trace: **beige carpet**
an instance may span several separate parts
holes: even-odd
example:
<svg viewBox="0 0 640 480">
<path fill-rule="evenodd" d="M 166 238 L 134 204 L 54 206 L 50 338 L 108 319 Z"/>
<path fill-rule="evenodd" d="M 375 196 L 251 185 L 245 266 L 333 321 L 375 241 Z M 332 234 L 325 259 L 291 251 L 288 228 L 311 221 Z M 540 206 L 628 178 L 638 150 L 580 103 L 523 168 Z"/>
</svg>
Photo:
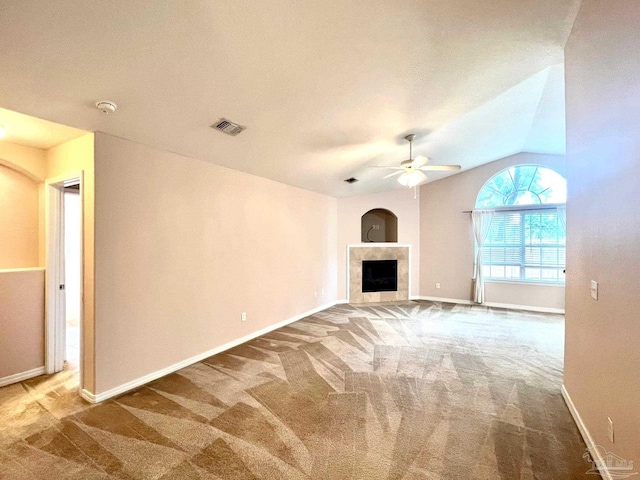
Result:
<svg viewBox="0 0 640 480">
<path fill-rule="evenodd" d="M 590 466 L 582 457 L 586 449 L 560 395 L 564 317 L 421 301 L 362 307 L 343 305 L 331 308 L 95 407 L 78 400 L 65 377 L 44 377 L 0 390 L 0 479 L 379 479 L 539 479 L 562 480 L 598 477 L 586 474 Z"/>
</svg>

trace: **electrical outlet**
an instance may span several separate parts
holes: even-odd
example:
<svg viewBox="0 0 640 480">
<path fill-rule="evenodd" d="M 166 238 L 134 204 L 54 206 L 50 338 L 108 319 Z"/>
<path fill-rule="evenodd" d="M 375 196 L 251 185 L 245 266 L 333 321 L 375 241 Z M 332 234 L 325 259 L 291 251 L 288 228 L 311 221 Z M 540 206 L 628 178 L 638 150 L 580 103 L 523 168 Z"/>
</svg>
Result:
<svg viewBox="0 0 640 480">
<path fill-rule="evenodd" d="M 244 322 L 247 320 L 247 316 L 246 312 L 242 312 L 241 315 L 241 321 Z"/>
<path fill-rule="evenodd" d="M 614 443 L 615 439 L 614 434 L 614 425 L 613 420 L 609 417 L 607 417 L 608 421 L 608 437 L 611 443 Z"/>
<path fill-rule="evenodd" d="M 441 284 L 438 282 L 435 283 L 435 288 L 438 289 L 442 288 L 441 287 Z"/>
<path fill-rule="evenodd" d="M 591 281 L 590 290 L 590 294 L 592 299 L 597 300 L 598 298 L 598 282 L 594 280 Z"/>
</svg>

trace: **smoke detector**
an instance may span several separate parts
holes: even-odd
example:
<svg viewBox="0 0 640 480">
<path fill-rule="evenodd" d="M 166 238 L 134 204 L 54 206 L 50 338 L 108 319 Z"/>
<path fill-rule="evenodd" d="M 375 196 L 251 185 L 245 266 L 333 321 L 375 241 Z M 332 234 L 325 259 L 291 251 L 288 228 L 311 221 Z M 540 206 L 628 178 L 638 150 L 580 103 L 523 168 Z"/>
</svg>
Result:
<svg viewBox="0 0 640 480">
<path fill-rule="evenodd" d="M 109 114 L 114 112 L 117 108 L 117 106 L 115 102 L 107 100 L 102 100 L 104 101 L 99 101 L 95 103 L 96 108 L 103 113 L 108 115 Z"/>
<path fill-rule="evenodd" d="M 224 118 L 216 123 L 210 126 L 217 130 L 232 136 L 235 136 L 242 132 L 242 131 L 247 128 Z"/>
</svg>

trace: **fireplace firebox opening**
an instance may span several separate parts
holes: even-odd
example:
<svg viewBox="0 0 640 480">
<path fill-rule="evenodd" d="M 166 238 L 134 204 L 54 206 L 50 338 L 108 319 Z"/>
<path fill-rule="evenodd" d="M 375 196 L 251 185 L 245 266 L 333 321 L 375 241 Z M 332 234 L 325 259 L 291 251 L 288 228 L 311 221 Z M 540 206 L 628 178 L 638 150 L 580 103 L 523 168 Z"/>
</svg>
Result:
<svg viewBox="0 0 640 480">
<path fill-rule="evenodd" d="M 373 292 L 397 291 L 397 260 L 362 260 L 362 293 Z"/>
</svg>

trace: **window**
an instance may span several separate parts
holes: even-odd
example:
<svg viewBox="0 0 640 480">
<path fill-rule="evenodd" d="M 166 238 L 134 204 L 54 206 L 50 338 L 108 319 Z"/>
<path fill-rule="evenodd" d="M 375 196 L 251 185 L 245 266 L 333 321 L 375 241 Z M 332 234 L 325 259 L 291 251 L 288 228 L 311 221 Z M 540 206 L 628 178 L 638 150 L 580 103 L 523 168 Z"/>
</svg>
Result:
<svg viewBox="0 0 640 480">
<path fill-rule="evenodd" d="M 564 205 L 566 201 L 566 179 L 550 168 L 534 165 L 517 165 L 501 171 L 490 179 L 482 188 L 479 193 L 476 202 L 476 209 L 489 208 L 496 208 L 523 205 L 536 205 L 545 204 Z"/>
<path fill-rule="evenodd" d="M 564 228 L 559 224 L 558 213 L 554 210 L 495 212 L 488 235 L 483 247 L 483 273 L 485 279 L 530 281 L 535 282 L 564 282 L 565 254 L 566 250 Z"/>
<path fill-rule="evenodd" d="M 564 283 L 565 275 L 566 242 L 564 220 L 556 207 L 564 207 L 566 200 L 566 181 L 560 174 L 548 168 L 532 165 L 518 165 L 502 171 L 490 179 L 479 192 L 476 204 L 477 209 L 493 209 L 494 213 L 487 237 L 483 243 L 482 254 L 482 272 L 485 280 L 519 281 L 545 283 Z"/>
</svg>

